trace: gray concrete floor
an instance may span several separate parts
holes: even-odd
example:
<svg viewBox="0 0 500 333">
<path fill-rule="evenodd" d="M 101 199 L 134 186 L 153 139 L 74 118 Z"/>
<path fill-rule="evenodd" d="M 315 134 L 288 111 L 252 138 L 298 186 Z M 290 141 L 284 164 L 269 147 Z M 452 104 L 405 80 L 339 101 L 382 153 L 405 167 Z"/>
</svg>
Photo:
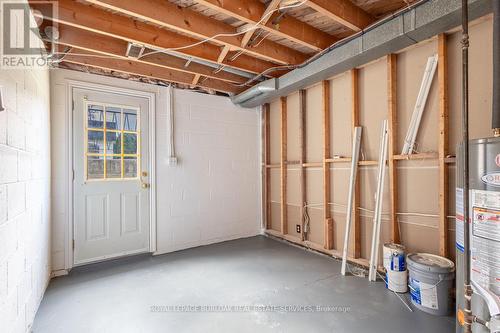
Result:
<svg viewBox="0 0 500 333">
<path fill-rule="evenodd" d="M 239 332 L 406 332 L 440 332 L 454 332 L 454 319 L 450 317 L 437 317 L 426 314 L 415 309 L 411 313 L 396 295 L 384 288 L 383 282 L 371 283 L 366 279 L 353 276 L 341 277 L 338 261 L 262 236 L 254 237 L 186 250 L 156 257 L 140 256 L 76 268 L 67 276 L 54 279 L 50 284 L 35 319 L 33 332 L 86 332 Z M 160 312 L 152 312 L 152 306 L 174 306 L 179 305 L 216 305 L 239 306 L 243 305 L 290 306 L 332 306 L 350 307 L 348 312 L 317 312 L 291 312 L 279 307 L 275 311 L 219 312 L 164 312 L 165 308 L 159 308 Z"/>
</svg>

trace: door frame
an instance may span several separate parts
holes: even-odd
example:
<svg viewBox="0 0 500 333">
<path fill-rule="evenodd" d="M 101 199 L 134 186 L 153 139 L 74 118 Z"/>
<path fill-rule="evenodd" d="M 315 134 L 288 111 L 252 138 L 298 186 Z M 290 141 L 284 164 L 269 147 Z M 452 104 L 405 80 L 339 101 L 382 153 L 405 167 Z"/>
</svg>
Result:
<svg viewBox="0 0 500 333">
<path fill-rule="evenodd" d="M 82 89 L 115 94 L 131 97 L 148 99 L 149 117 L 149 129 L 148 140 L 150 175 L 150 211 L 149 228 L 150 232 L 149 239 L 149 252 L 154 253 L 157 248 L 156 240 L 157 230 L 156 201 L 156 156 L 155 143 L 156 93 L 119 87 L 66 79 L 67 87 L 66 95 L 67 97 L 67 109 L 66 136 L 69 140 L 66 163 L 68 190 L 69 195 L 67 211 L 70 218 L 66 226 L 65 245 L 65 269 L 68 270 L 83 263 L 75 264 L 74 255 L 74 225 L 75 221 L 74 210 L 74 188 L 73 184 L 74 180 L 73 129 L 74 110 L 73 103 L 73 93 L 74 89 Z"/>
</svg>

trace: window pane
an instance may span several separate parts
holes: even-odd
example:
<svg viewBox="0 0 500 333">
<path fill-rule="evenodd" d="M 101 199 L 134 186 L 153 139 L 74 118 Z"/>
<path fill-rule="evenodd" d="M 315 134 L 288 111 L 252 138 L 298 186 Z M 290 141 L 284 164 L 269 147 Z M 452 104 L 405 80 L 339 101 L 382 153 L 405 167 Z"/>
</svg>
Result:
<svg viewBox="0 0 500 333">
<path fill-rule="evenodd" d="M 137 131 L 137 110 L 125 109 L 123 110 L 124 120 L 124 130 L 129 131 Z"/>
<path fill-rule="evenodd" d="M 107 105 L 106 110 L 106 128 L 109 129 L 120 130 L 122 129 L 122 125 L 121 121 L 122 117 L 122 110 L 119 108 L 112 107 Z"/>
<path fill-rule="evenodd" d="M 104 152 L 104 132 L 100 131 L 95 131 L 89 130 L 88 133 L 87 148 L 87 152 L 90 153 L 94 153 L 103 154 Z"/>
<path fill-rule="evenodd" d="M 124 154 L 137 154 L 137 136 L 136 134 L 124 133 Z"/>
<path fill-rule="evenodd" d="M 137 176 L 137 158 L 133 157 L 125 157 L 124 162 L 124 177 L 127 178 L 136 178 Z"/>
<path fill-rule="evenodd" d="M 108 129 L 117 130 L 121 130 L 121 110 L 120 108 L 112 107 L 106 107 L 106 128 Z"/>
<path fill-rule="evenodd" d="M 106 160 L 106 178 L 121 178 L 121 157 L 112 157 L 108 156 Z"/>
<path fill-rule="evenodd" d="M 88 128 L 103 128 L 104 117 L 103 112 L 103 107 L 99 105 L 89 105 L 88 108 L 87 116 L 88 120 L 88 125 L 87 123 Z"/>
<path fill-rule="evenodd" d="M 121 154 L 121 133 L 117 132 L 106 132 L 106 147 L 107 145 L 106 153 L 109 154 Z"/>
<path fill-rule="evenodd" d="M 102 156 L 88 156 L 87 159 L 87 179 L 103 179 L 104 177 L 104 157 Z"/>
</svg>

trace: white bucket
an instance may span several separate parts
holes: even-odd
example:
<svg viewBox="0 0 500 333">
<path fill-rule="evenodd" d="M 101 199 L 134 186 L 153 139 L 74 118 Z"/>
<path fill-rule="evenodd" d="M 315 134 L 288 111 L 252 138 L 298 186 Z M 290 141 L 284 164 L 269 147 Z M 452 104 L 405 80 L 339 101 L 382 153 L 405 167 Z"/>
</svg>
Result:
<svg viewBox="0 0 500 333">
<path fill-rule="evenodd" d="M 405 247 L 401 245 L 392 243 L 385 243 L 383 246 L 383 264 L 386 271 L 390 271 L 391 269 L 391 264 L 394 255 L 398 256 L 402 255 L 403 257 L 405 253 Z"/>
<path fill-rule="evenodd" d="M 396 271 L 388 270 L 386 276 L 386 286 L 389 290 L 400 293 L 406 293 L 408 290 L 408 272 L 407 270 L 401 271 Z"/>
</svg>

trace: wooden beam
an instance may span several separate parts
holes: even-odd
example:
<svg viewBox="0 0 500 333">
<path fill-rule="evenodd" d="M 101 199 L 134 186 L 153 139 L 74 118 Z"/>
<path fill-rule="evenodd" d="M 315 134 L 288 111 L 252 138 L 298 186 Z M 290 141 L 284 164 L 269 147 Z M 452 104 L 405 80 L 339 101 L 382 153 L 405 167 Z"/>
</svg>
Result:
<svg viewBox="0 0 500 333">
<path fill-rule="evenodd" d="M 438 153 L 430 152 L 426 152 L 424 153 L 409 154 L 399 155 L 394 155 L 394 160 L 431 160 L 440 158 Z"/>
<path fill-rule="evenodd" d="M 438 151 L 439 157 L 439 254 L 444 257 L 450 257 L 448 245 L 449 240 L 448 221 L 448 171 L 448 167 L 446 163 L 446 158 L 448 154 L 448 143 L 449 139 L 448 135 L 449 123 L 448 81 L 448 59 L 447 38 L 445 34 L 438 35 L 438 71 L 439 93 L 439 147 Z"/>
<path fill-rule="evenodd" d="M 361 237 L 360 216 L 360 212 L 357 207 L 360 205 L 360 188 L 361 180 L 359 174 L 359 168 L 357 171 L 356 181 L 354 187 L 354 191 L 353 206 L 354 208 L 352 224 L 353 238 L 353 258 L 361 258 Z M 355 68 L 351 70 L 351 90 L 352 108 L 351 112 L 352 122 L 352 141 L 354 138 L 354 128 L 360 126 L 359 107 L 359 70 Z M 345 160 L 351 161 L 351 158 Z"/>
<path fill-rule="evenodd" d="M 281 192 L 281 233 L 284 235 L 288 233 L 287 216 L 287 168 L 286 164 L 287 156 L 287 98 L 282 96 L 280 100 L 281 102 L 281 122 L 280 126 L 281 138 L 281 178 L 280 176 Z"/>
<path fill-rule="evenodd" d="M 275 11 L 279 6 L 281 2 L 281 0 L 271 0 L 271 1 L 267 6 L 260 20 L 261 25 L 265 25 L 268 22 L 272 15 L 273 11 Z M 257 29 L 253 29 L 249 30 L 253 25 L 252 24 L 248 24 L 244 26 L 246 30 L 248 30 L 246 33 L 245 32 L 241 41 L 241 47 L 246 48 L 252 37 Z"/>
<path fill-rule="evenodd" d="M 122 40 L 91 32 L 73 27 L 60 24 L 58 27 L 60 35 L 57 44 L 73 47 L 97 53 L 127 60 L 132 60 L 147 64 L 179 71 L 195 75 L 196 74 L 215 79 L 236 83 L 243 83 L 249 79 L 223 70 L 216 73 L 214 68 L 193 62 L 186 68 L 184 59 L 161 53 L 154 54 L 138 59 L 133 59 L 126 57 L 127 42 Z"/>
<path fill-rule="evenodd" d="M 201 75 L 199 74 L 195 74 L 195 75 L 192 81 L 191 86 L 197 86 L 198 83 L 201 77 Z"/>
<path fill-rule="evenodd" d="M 123 14 L 188 35 L 201 40 L 210 39 L 214 42 L 224 45 L 233 47 L 237 50 L 245 50 L 245 46 L 241 45 L 242 35 L 229 36 L 237 32 L 236 28 L 226 23 L 206 16 L 190 9 L 181 7 L 167 1 L 161 0 L 87 0 L 85 1 L 106 9 Z M 245 52 L 257 57 L 280 64 L 298 64 L 303 62 L 307 57 L 303 54 L 295 50 L 269 40 L 264 40 L 257 46 L 247 49 Z M 220 34 L 225 34 L 212 40 L 212 37 Z"/>
<path fill-rule="evenodd" d="M 336 42 L 338 39 L 297 19 L 289 16 L 282 20 L 277 24 L 272 23 L 277 14 L 274 14 L 267 24 L 260 27 L 263 29 L 279 37 L 285 38 L 316 51 L 324 49 Z M 197 2 L 216 11 L 235 18 L 241 21 L 255 25 L 262 18 L 267 6 L 258 0 L 233 0 L 229 1 L 211 0 L 197 0 Z"/>
<path fill-rule="evenodd" d="M 300 211 L 301 225 L 301 240 L 306 240 L 306 235 L 304 231 L 305 226 L 305 222 L 304 217 L 307 210 L 306 203 L 307 205 L 307 180 L 306 171 L 304 165 L 306 162 L 307 157 L 306 150 L 306 110 L 307 106 L 306 102 L 307 94 L 306 90 L 303 89 L 299 91 L 299 136 L 300 158 L 300 188 L 301 207 Z"/>
<path fill-rule="evenodd" d="M 103 57 L 98 54 L 74 48 L 64 57 L 64 62 L 88 66 L 141 76 L 189 85 L 192 84 L 193 76 L 185 73 L 142 63 L 135 62 L 130 60 L 116 59 L 110 58 L 105 56 Z M 204 88 L 223 92 L 236 94 L 242 91 L 242 88 L 238 88 L 226 82 L 207 78 L 207 79 L 197 85 Z"/>
<path fill-rule="evenodd" d="M 330 82 L 326 80 L 322 82 L 322 110 L 323 118 L 322 117 L 323 124 L 323 213 L 323 217 L 325 237 L 324 245 L 325 249 L 333 249 L 333 221 L 331 221 L 331 213 L 330 209 L 331 195 L 330 172 L 330 165 L 325 161 L 330 158 L 331 151 L 330 146 Z"/>
<path fill-rule="evenodd" d="M 397 212 L 398 206 L 398 193 L 397 170 L 394 155 L 396 154 L 397 146 L 398 127 L 397 108 L 397 54 L 389 54 L 387 58 L 388 110 L 388 118 L 389 128 L 388 133 L 389 145 L 388 149 L 389 177 L 389 185 L 391 206 L 390 210 L 391 228 L 391 241 L 395 243 L 400 243 L 400 236 Z"/>
<path fill-rule="evenodd" d="M 369 14 L 354 4 L 349 0 L 308 0 L 307 6 L 328 17 L 356 32 L 362 30 L 370 24 L 374 22 L 374 18 Z"/>
<path fill-rule="evenodd" d="M 143 45 L 150 48 L 173 49 L 184 47 L 199 42 L 199 40 L 141 22 L 100 9 L 69 0 L 59 0 L 58 5 L 58 12 L 57 17 L 46 7 L 35 1 L 29 1 L 31 7 L 39 11 L 36 15 L 48 20 L 108 36 Z M 225 59 L 224 64 L 230 67 L 253 73 L 260 73 L 276 64 L 243 54 L 233 60 Z M 206 43 L 200 45 L 175 51 L 176 53 L 216 63 L 220 51 L 217 45 Z"/>
<path fill-rule="evenodd" d="M 226 45 L 222 49 L 217 60 L 218 63 L 221 64 L 223 63 L 226 57 L 231 50 L 231 47 Z"/>
</svg>

